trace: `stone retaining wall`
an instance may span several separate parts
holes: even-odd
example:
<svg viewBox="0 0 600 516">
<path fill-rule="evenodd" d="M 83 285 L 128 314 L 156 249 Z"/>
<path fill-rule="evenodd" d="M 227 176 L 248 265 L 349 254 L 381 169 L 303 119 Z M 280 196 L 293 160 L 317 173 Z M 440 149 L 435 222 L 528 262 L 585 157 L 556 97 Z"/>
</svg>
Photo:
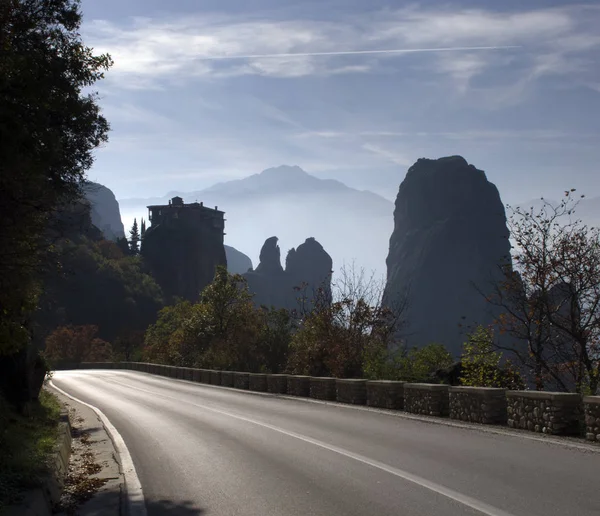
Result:
<svg viewBox="0 0 600 516">
<path fill-rule="evenodd" d="M 600 396 L 587 396 L 583 398 L 585 416 L 586 430 L 586 439 L 593 441 L 600 441 Z"/>
<path fill-rule="evenodd" d="M 45 483 L 44 487 L 52 504 L 57 504 L 64 489 L 66 476 L 68 472 L 69 462 L 71 454 L 71 445 L 72 441 L 70 421 L 66 409 L 61 409 L 60 421 L 58 427 L 58 436 L 53 455 L 50 462 L 50 471 Z"/>
<path fill-rule="evenodd" d="M 221 385 L 227 387 L 233 387 L 234 385 L 234 373 L 231 371 L 221 371 Z"/>
<path fill-rule="evenodd" d="M 59 501 L 64 490 L 71 454 L 72 437 L 70 423 L 67 410 L 63 408 L 60 414 L 60 420 L 58 424 L 57 437 L 52 456 L 50 457 L 48 473 L 41 480 L 41 487 L 32 489 L 24 492 L 22 501 L 17 504 L 6 507 L 0 511 L 5 516 L 41 516 L 53 514 L 53 508 Z"/>
<path fill-rule="evenodd" d="M 404 408 L 407 412 L 416 414 L 443 417 L 449 416 L 449 394 L 448 385 L 413 383 L 406 383 L 404 386 Z"/>
<path fill-rule="evenodd" d="M 474 423 L 504 425 L 507 423 L 507 402 L 505 389 L 457 386 L 449 388 L 449 412 L 450 418 Z"/>
<path fill-rule="evenodd" d="M 234 372 L 234 388 L 242 390 L 249 390 L 249 373 L 241 372 Z"/>
<path fill-rule="evenodd" d="M 403 387 L 405 382 L 380 380 L 374 381 L 366 381 L 367 403 L 368 406 L 390 409 L 403 409 L 404 405 L 404 391 Z"/>
<path fill-rule="evenodd" d="M 215 385 L 221 385 L 221 371 L 211 370 L 210 377 L 210 384 Z"/>
<path fill-rule="evenodd" d="M 581 396 L 577 394 L 541 392 L 533 391 L 507 391 L 507 397 L 508 427 L 555 435 L 579 435 L 583 416 Z"/>
<path fill-rule="evenodd" d="M 336 399 L 336 379 L 329 377 L 310 377 L 310 397 L 315 399 L 335 401 Z"/>
<path fill-rule="evenodd" d="M 267 391 L 271 393 L 283 394 L 287 394 L 287 388 L 288 376 L 284 374 L 267 374 Z"/>
<path fill-rule="evenodd" d="M 367 381 L 359 379 L 336 379 L 336 399 L 338 402 L 351 404 L 362 405 L 366 405 L 367 394 L 366 385 Z"/>
<path fill-rule="evenodd" d="M 262 373 L 249 373 L 249 390 L 253 391 L 262 392 L 267 392 L 267 375 Z"/>
<path fill-rule="evenodd" d="M 304 397 L 309 397 L 310 393 L 310 376 L 294 375 L 289 375 L 287 380 L 288 384 L 288 389 L 287 393 L 290 395 Z"/>
<path fill-rule="evenodd" d="M 474 423 L 499 425 L 508 424 L 509 427 L 557 435 L 584 435 L 587 439 L 600 442 L 600 396 L 590 396 L 583 398 L 576 394 L 528 391 L 505 391 L 501 389 L 454 387 L 438 384 L 415 384 L 383 380 L 371 381 L 360 379 L 341 379 L 295 375 L 216 371 L 143 363 L 125 362 L 77 363 L 71 368 L 94 369 L 125 369 L 240 389 L 289 395 L 383 408 L 430 416 L 445 417 Z"/>
</svg>

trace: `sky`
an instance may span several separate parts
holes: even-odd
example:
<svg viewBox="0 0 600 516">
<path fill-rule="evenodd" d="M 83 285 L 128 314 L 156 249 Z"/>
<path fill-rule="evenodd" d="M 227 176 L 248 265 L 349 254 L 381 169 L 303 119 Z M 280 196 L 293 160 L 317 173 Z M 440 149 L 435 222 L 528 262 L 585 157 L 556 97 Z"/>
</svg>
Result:
<svg viewBox="0 0 600 516">
<path fill-rule="evenodd" d="M 542 1 L 409 2 L 370 0 L 202 0 L 83 0 L 83 39 L 99 53 L 110 53 L 115 63 L 97 89 L 101 106 L 112 127 L 109 144 L 98 150 L 89 177 L 111 188 L 118 198 L 161 196 L 172 190 L 195 191 L 218 182 L 241 178 L 281 164 L 298 165 L 315 176 L 340 180 L 352 187 L 371 190 L 393 201 L 408 167 L 419 158 L 461 154 L 496 183 L 505 202 L 516 203 L 543 196 L 555 197 L 569 187 L 593 197 L 600 195 L 600 34 L 600 4 Z"/>
</svg>

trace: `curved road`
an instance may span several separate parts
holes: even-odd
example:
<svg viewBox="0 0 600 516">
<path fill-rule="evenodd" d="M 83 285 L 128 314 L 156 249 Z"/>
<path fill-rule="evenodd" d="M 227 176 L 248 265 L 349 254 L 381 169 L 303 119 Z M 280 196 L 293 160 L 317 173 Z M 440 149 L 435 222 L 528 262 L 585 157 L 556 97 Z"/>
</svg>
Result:
<svg viewBox="0 0 600 516">
<path fill-rule="evenodd" d="M 567 516 L 598 516 L 600 512 L 600 453 L 571 448 L 516 435 L 491 433 L 418 421 L 379 412 L 258 394 L 127 371 L 88 370 L 55 372 L 52 383 L 64 391 L 101 409 L 125 440 L 142 485 L 149 515 L 332 516 Z"/>
</svg>

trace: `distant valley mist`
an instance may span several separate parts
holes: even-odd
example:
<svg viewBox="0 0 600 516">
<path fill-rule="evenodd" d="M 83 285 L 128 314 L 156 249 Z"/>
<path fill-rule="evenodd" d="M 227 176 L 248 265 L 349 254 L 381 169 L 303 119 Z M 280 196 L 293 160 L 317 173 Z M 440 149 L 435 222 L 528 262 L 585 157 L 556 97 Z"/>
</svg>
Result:
<svg viewBox="0 0 600 516">
<path fill-rule="evenodd" d="M 134 218 L 147 217 L 147 204 L 167 204 L 169 199 L 175 195 L 181 196 L 185 202 L 201 202 L 210 207 L 216 206 L 225 212 L 225 243 L 248 255 L 254 264 L 258 263 L 259 250 L 267 237 L 278 236 L 283 258 L 288 250 L 309 237 L 315 237 L 333 258 L 334 271 L 338 271 L 345 262 L 348 266 L 354 261 L 357 268 L 364 267 L 367 272 L 375 271 L 378 277 L 386 276 L 385 260 L 388 252 L 389 239 L 393 229 L 393 202 L 371 192 L 355 190 L 338 181 L 317 179 L 298 167 L 280 166 L 246 178 L 217 184 L 207 189 L 198 191 L 172 191 L 162 197 L 143 199 L 119 199 L 122 218 L 126 228 L 130 228 Z"/>
</svg>

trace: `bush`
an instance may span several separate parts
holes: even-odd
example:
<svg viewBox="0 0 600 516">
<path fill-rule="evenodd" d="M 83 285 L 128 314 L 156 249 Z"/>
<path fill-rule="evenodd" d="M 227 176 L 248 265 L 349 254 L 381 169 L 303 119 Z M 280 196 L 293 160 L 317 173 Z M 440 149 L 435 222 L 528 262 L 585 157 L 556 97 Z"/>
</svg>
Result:
<svg viewBox="0 0 600 516">
<path fill-rule="evenodd" d="M 508 360 L 502 364 L 502 353 L 494 350 L 494 329 L 478 326 L 474 332 L 468 335 L 468 339 L 463 348 L 461 381 L 461 385 L 476 387 L 492 387 L 518 390 L 524 388 L 524 381 L 519 373 Z"/>
<path fill-rule="evenodd" d="M 22 491 L 40 485 L 40 482 L 47 470 L 48 459 L 54 451 L 57 435 L 57 427 L 60 414 L 60 404 L 55 396 L 42 389 L 38 402 L 31 403 L 27 416 L 11 408 L 7 402 L 0 396 L 0 513 L 5 506 L 17 502 Z"/>
</svg>

